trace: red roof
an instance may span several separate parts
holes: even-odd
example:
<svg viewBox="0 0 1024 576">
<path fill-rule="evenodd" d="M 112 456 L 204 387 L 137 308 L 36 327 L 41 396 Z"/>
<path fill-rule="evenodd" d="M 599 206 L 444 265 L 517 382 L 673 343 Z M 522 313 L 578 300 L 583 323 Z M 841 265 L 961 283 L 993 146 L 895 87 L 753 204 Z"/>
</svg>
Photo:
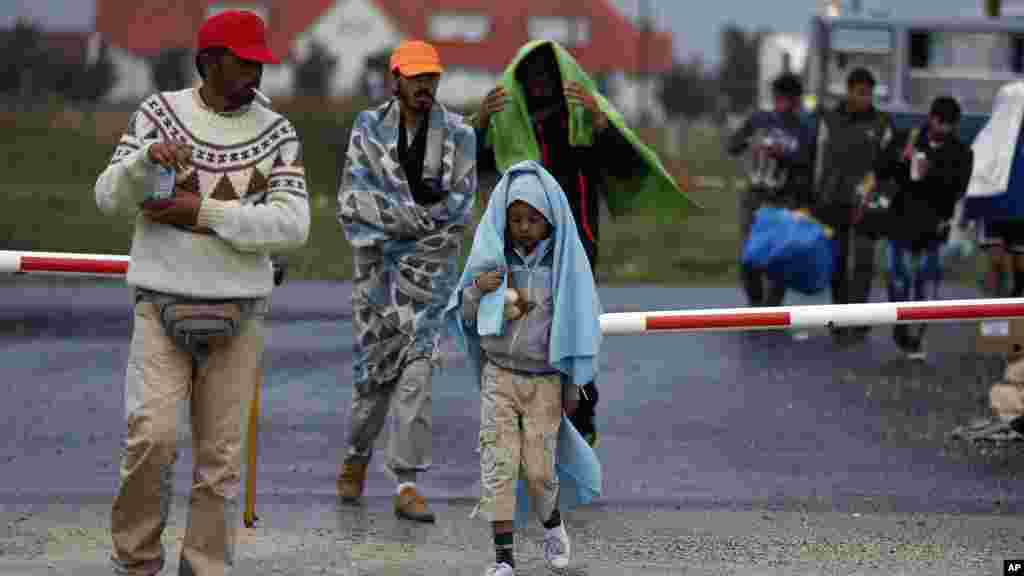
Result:
<svg viewBox="0 0 1024 576">
<path fill-rule="evenodd" d="M 405 0 L 374 0 L 406 37 L 426 38 L 436 45 L 446 66 L 486 70 L 492 72 L 501 72 L 521 46 L 529 41 L 527 17 L 590 17 L 590 42 L 584 46 L 567 48 L 585 69 L 592 72 L 667 72 L 673 65 L 672 36 L 664 32 L 645 33 L 639 30 L 607 0 L 528 0 L 517 2 L 502 0 L 423 0 L 410 7 Z M 491 20 L 491 30 L 482 42 L 435 41 L 428 39 L 429 15 L 440 12 L 463 13 L 487 15 Z"/>
<path fill-rule="evenodd" d="M 209 6 L 214 5 L 247 7 L 253 4 L 252 0 L 182 0 L 170 9 L 166 0 L 135 0 L 133 9 L 125 10 L 123 0 L 96 0 L 96 29 L 109 43 L 142 56 L 153 56 L 164 50 L 176 48 L 194 49 L 197 31 L 206 17 Z M 267 7 L 269 41 L 273 53 L 283 59 L 287 57 L 296 38 L 308 29 L 335 4 L 337 0 L 303 0 L 299 1 L 267 0 L 262 4 Z"/>
<path fill-rule="evenodd" d="M 586 70 L 593 72 L 664 72 L 672 67 L 672 39 L 670 34 L 662 32 L 642 33 L 606 0 L 527 0 L 520 2 L 497 0 L 372 0 L 405 37 L 426 38 L 430 14 L 441 12 L 460 12 L 486 15 L 491 18 L 491 30 L 481 43 L 446 41 L 434 42 L 446 66 L 501 72 L 520 47 L 528 41 L 528 20 L 523 16 L 585 16 L 590 18 L 590 42 L 585 46 L 568 48 Z M 166 0 L 135 0 L 133 10 L 125 10 L 123 0 L 96 0 L 96 29 L 109 43 L 142 56 L 152 56 L 168 48 L 194 48 L 196 33 L 211 4 L 251 6 L 253 0 L 182 0 L 170 9 Z M 312 27 L 318 19 L 334 6 L 337 0 L 264 0 L 263 5 L 267 6 L 271 48 L 280 58 L 287 58 L 297 37 Z"/>
</svg>

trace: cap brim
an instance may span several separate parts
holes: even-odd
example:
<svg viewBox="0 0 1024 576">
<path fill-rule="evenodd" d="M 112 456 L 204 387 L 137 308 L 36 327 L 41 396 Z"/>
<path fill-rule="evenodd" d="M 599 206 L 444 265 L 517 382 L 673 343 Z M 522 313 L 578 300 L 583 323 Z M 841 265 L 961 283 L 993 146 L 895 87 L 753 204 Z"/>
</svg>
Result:
<svg viewBox="0 0 1024 576">
<path fill-rule="evenodd" d="M 394 67 L 402 76 L 411 77 L 426 74 L 440 74 L 444 71 L 442 66 L 435 64 L 407 64 Z"/>
<path fill-rule="evenodd" d="M 253 61 L 265 64 L 279 64 L 280 60 L 273 55 L 268 48 L 261 46 L 248 46 L 250 47 L 231 48 L 232 53 L 244 60 Z"/>
</svg>

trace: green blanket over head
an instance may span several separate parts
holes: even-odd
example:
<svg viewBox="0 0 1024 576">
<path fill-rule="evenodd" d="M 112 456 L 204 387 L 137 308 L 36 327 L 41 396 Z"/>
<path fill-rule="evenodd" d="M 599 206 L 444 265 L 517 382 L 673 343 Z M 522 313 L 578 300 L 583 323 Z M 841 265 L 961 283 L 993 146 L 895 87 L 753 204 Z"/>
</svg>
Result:
<svg viewBox="0 0 1024 576">
<path fill-rule="evenodd" d="M 554 41 L 537 40 L 524 45 L 504 72 L 501 82 L 507 94 L 508 102 L 504 109 L 491 118 L 487 134 L 487 145 L 493 148 L 497 166 L 503 172 L 516 163 L 526 160 L 540 161 L 541 153 L 529 116 L 524 89 L 516 78 L 516 69 L 531 52 L 545 45 L 550 46 L 557 60 L 563 86 L 576 81 L 595 97 L 599 107 L 607 116 L 611 126 L 618 130 L 633 147 L 641 164 L 641 169 L 633 171 L 633 176 L 625 179 L 609 175 L 607 185 L 607 202 L 612 215 L 619 215 L 636 210 L 657 214 L 670 221 L 678 221 L 701 207 L 685 193 L 668 173 L 657 156 L 626 124 L 622 116 L 606 98 L 596 90 L 596 84 L 563 47 Z M 592 117 L 581 104 L 569 104 L 569 146 L 591 146 L 595 140 Z"/>
</svg>

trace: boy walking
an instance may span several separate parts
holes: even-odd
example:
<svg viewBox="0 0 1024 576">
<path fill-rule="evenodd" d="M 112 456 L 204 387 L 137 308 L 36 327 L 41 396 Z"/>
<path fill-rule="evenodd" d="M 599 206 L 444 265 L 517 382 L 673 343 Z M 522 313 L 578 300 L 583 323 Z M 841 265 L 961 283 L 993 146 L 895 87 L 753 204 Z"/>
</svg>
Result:
<svg viewBox="0 0 1024 576">
<path fill-rule="evenodd" d="M 514 165 L 499 182 L 477 231 L 460 287 L 448 305 L 448 322 L 480 371 L 481 409 L 481 500 L 475 512 L 492 523 L 496 560 L 486 573 L 490 576 L 514 576 L 514 537 L 520 468 L 525 474 L 526 491 L 545 530 L 544 553 L 549 568 L 566 569 L 571 555 L 571 543 L 561 518 L 559 502 L 573 504 L 561 493 L 555 466 L 557 449 L 565 443 L 565 434 L 573 435 L 577 452 L 597 466 L 592 450 L 567 419 L 578 407 L 580 387 L 593 380 L 600 343 L 600 307 L 586 252 L 577 234 L 568 201 L 553 177 L 536 162 L 527 161 Z M 598 488 L 583 496 L 594 496 Z"/>
</svg>

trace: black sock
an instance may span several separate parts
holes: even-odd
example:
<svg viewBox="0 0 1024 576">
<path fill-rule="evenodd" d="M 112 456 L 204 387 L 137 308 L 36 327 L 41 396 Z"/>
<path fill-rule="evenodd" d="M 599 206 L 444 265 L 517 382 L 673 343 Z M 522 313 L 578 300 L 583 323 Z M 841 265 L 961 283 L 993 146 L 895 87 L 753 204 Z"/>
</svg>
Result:
<svg viewBox="0 0 1024 576">
<path fill-rule="evenodd" d="M 515 567 L 514 556 L 514 533 L 510 532 L 509 533 L 497 534 L 494 535 L 494 543 L 497 563 L 504 563 L 513 568 Z"/>
<path fill-rule="evenodd" d="M 558 527 L 561 523 L 561 519 L 559 510 L 555 509 L 552 513 L 548 521 L 543 523 L 544 528 L 549 530 Z"/>
<path fill-rule="evenodd" d="M 1024 294 L 1024 271 L 1014 271 L 1013 276 L 1013 282 L 1012 293 L 1013 297 L 1018 297 Z"/>
</svg>

